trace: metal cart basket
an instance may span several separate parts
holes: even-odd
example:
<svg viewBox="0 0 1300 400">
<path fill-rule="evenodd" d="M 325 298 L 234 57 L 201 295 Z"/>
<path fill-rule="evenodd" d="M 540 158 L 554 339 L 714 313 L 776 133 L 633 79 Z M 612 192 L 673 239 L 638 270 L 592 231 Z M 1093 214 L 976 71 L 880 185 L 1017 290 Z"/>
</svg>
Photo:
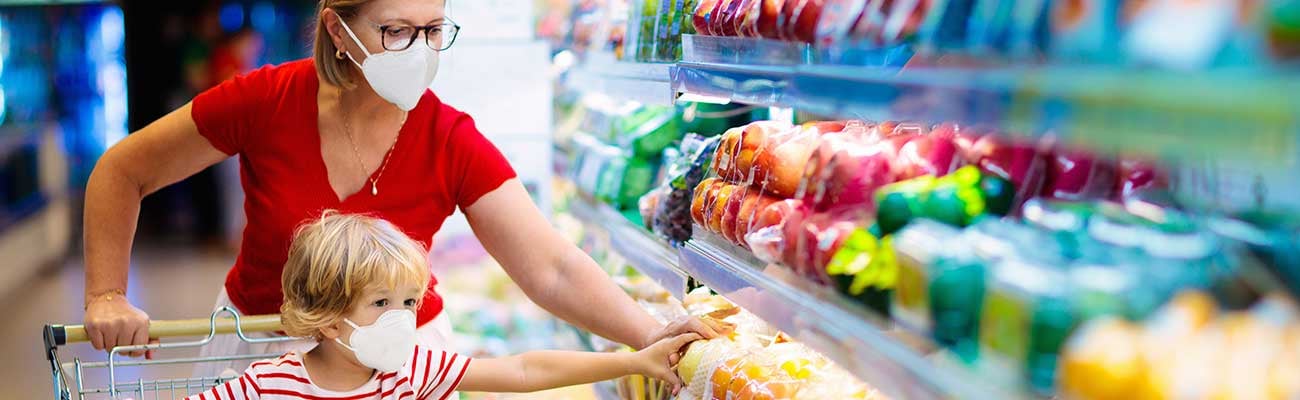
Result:
<svg viewBox="0 0 1300 400">
<path fill-rule="evenodd" d="M 126 358 L 123 354 L 135 351 L 197 348 L 207 345 L 219 334 L 234 334 L 247 343 L 268 343 L 297 340 L 292 337 L 252 338 L 248 333 L 273 332 L 281 329 L 279 315 L 240 316 L 233 308 L 224 307 L 215 311 L 207 318 L 167 321 L 150 321 L 149 338 L 154 339 L 207 336 L 195 341 L 114 347 L 103 361 L 90 361 L 75 358 L 70 362 L 61 362 L 58 356 L 58 348 L 78 343 L 87 343 L 89 339 L 83 325 L 46 325 L 43 329 L 44 342 L 53 380 L 54 398 L 59 400 L 108 399 L 180 398 L 209 389 L 239 376 L 201 376 L 151 380 L 141 379 L 118 381 L 119 372 L 126 368 L 174 368 L 179 365 L 274 358 L 282 354 L 221 355 L 206 357 L 184 357 L 145 360 Z M 108 378 L 105 384 L 87 388 L 87 374 L 97 373 L 102 374 L 106 369 Z"/>
</svg>

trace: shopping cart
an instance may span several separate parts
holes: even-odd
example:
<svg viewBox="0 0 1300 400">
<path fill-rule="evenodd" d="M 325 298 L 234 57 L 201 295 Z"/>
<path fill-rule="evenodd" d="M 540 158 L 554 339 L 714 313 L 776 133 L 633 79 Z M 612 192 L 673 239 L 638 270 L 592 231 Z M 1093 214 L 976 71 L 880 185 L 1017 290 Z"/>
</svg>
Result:
<svg viewBox="0 0 1300 400">
<path fill-rule="evenodd" d="M 58 357 L 58 347 L 89 341 L 83 325 L 46 325 L 43 330 L 46 353 L 52 372 L 55 399 L 70 400 L 76 392 L 76 399 L 162 398 L 176 399 L 200 392 L 234 379 L 239 376 L 211 376 L 149 380 L 140 379 L 122 382 L 117 381 L 118 372 L 125 368 L 141 368 L 162 366 L 275 358 L 282 354 L 226 355 L 206 357 L 183 357 L 145 360 L 125 358 L 122 354 L 135 351 L 197 348 L 209 344 L 217 334 L 236 334 L 240 340 L 250 343 L 264 343 L 290 341 L 297 339 L 290 337 L 251 338 L 245 334 L 281 330 L 279 315 L 240 316 L 233 308 L 224 307 L 213 312 L 209 318 L 168 321 L 150 321 L 149 336 L 153 339 L 207 336 L 197 341 L 114 347 L 107 355 L 107 360 L 87 362 L 77 358 L 70 362 L 61 363 Z M 89 371 L 105 369 L 108 375 L 106 386 L 87 388 L 84 378 Z M 73 379 L 67 380 L 69 373 Z"/>
</svg>

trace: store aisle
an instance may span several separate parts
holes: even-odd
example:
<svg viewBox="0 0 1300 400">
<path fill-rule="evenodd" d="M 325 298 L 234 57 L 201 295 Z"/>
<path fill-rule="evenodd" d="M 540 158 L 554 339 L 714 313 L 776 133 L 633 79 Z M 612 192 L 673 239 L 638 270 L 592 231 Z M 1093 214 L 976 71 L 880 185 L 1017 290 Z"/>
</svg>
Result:
<svg viewBox="0 0 1300 400">
<path fill-rule="evenodd" d="M 0 328 L 0 353 L 5 362 L 0 363 L 0 398 L 26 398 L 37 399 L 52 398 L 52 387 L 49 367 L 42 352 L 41 327 L 47 323 L 78 323 L 83 315 L 83 264 L 79 255 L 70 258 L 63 267 L 32 279 L 13 292 L 3 294 L 2 301 L 8 314 Z M 134 304 L 150 313 L 151 319 L 171 319 L 194 318 L 208 315 L 228 269 L 233 264 L 234 254 L 218 251 L 201 251 L 191 247 L 153 247 L 142 246 L 136 249 L 130 284 L 130 296 Z M 59 355 L 65 362 L 77 357 L 104 361 L 104 357 L 87 344 L 70 346 Z M 187 366 L 171 370 L 183 377 L 189 370 Z M 154 378 L 160 372 L 150 371 L 139 377 L 146 379 Z"/>
</svg>

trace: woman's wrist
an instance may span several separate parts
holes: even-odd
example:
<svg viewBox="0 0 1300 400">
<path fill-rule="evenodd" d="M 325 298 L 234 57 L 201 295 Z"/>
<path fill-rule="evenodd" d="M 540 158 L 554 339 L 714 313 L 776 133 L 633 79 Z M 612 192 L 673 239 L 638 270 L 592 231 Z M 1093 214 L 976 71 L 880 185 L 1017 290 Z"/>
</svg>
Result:
<svg viewBox="0 0 1300 400">
<path fill-rule="evenodd" d="M 93 291 L 88 291 L 85 297 L 84 310 L 87 310 L 91 304 L 102 302 L 107 302 L 121 299 L 125 299 L 126 292 L 125 289 L 117 288 L 111 288 L 109 289 L 105 289 Z"/>
</svg>

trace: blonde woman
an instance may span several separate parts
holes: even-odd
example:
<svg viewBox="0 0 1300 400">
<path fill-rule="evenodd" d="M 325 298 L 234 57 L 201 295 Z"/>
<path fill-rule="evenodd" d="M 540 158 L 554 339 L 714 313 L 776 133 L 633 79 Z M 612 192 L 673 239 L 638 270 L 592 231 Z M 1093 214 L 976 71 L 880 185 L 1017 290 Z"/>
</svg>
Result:
<svg viewBox="0 0 1300 400">
<path fill-rule="evenodd" d="M 471 117 L 440 101 L 428 88 L 435 75 L 441 52 L 453 44 L 460 27 L 445 16 L 445 0 L 322 0 L 320 4 L 312 58 L 262 68 L 201 93 L 192 102 L 134 133 L 105 153 L 89 179 L 85 206 L 86 328 L 96 349 L 147 343 L 148 315 L 126 300 L 128 268 L 141 198 L 229 157 L 239 155 L 247 221 L 239 256 L 225 281 L 217 305 L 232 305 L 247 315 L 279 312 L 282 298 L 279 280 L 295 225 L 328 209 L 369 214 L 388 220 L 427 249 L 446 217 L 460 209 L 487 250 L 538 305 L 581 328 L 637 348 L 690 331 L 712 338 L 714 330 L 691 318 L 663 325 L 639 308 L 586 254 L 557 234 L 534 204 L 504 157 L 476 128 Z M 432 323 L 442 312 L 442 300 L 435 291 L 436 279 L 431 279 L 415 315 L 426 343 L 436 343 L 438 334 Z M 214 346 L 218 352 L 248 351 Z"/>
</svg>

